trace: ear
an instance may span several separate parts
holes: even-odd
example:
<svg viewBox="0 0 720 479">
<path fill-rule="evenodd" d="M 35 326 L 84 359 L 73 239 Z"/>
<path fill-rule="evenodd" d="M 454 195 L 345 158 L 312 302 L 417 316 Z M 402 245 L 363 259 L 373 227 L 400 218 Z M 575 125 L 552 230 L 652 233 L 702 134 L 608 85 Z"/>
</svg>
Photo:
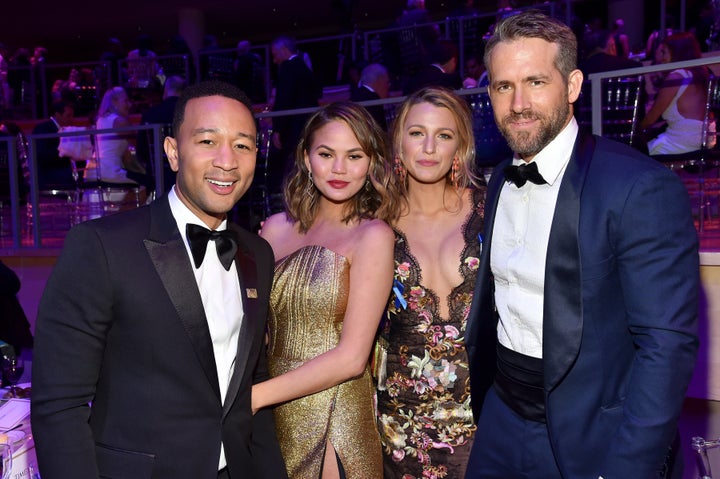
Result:
<svg viewBox="0 0 720 479">
<path fill-rule="evenodd" d="M 167 136 L 164 141 L 163 147 L 167 157 L 172 171 L 177 173 L 179 169 L 178 150 L 177 145 L 177 141 L 175 138 Z"/>
<path fill-rule="evenodd" d="M 569 103 L 574 103 L 578 98 L 580 94 L 581 89 L 583 82 L 583 75 L 580 70 L 576 69 L 571 72 L 568 79 L 568 95 Z"/>
<path fill-rule="evenodd" d="M 307 151 L 304 151 L 303 153 L 304 163 L 308 171 L 311 172 L 310 160 Z"/>
</svg>

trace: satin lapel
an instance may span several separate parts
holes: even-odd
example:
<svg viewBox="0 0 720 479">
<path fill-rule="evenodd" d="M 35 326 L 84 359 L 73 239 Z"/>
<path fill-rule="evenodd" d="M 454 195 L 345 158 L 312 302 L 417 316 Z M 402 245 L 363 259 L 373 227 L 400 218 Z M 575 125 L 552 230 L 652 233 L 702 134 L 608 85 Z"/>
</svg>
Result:
<svg viewBox="0 0 720 479">
<path fill-rule="evenodd" d="M 219 385 L 212 343 L 202 302 L 187 251 L 170 210 L 165 196 L 152 204 L 150 237 L 143 242 L 155 267 L 193 346 L 195 354 L 205 374 L 219 401 L 220 397 Z"/>
<path fill-rule="evenodd" d="M 490 273 L 490 249 L 495 216 L 501 189 L 505 181 L 503 170 L 504 166 L 511 163 L 511 158 L 495 167 L 494 172 L 490 180 L 487 190 L 484 214 L 484 221 L 481 256 L 470 313 L 468 317 L 472 319 L 467 324 L 466 336 L 473 345 L 477 344 L 477 336 L 481 330 L 487 331 L 487 328 L 477 323 L 485 318 L 480 318 L 480 311 L 489 309 L 482 307 L 480 303 L 483 298 L 492 298 L 493 279 Z M 491 325 L 496 328 L 497 322 L 497 316 Z"/>
<path fill-rule="evenodd" d="M 583 324 L 582 297 L 582 283 L 579 241 L 580 200 L 582 191 L 594 150 L 595 142 L 594 138 L 580 134 L 560 186 L 548 244 L 545 276 L 543 322 L 543 359 L 546 391 L 551 391 L 565 375 L 567 371 L 576 358 L 580 347 Z"/>
<path fill-rule="evenodd" d="M 248 358 L 253 339 L 256 333 L 255 329 L 258 322 L 257 314 L 258 304 L 258 287 L 256 263 L 254 257 L 244 244 L 240 244 L 235 258 L 241 290 L 244 313 L 238 340 L 238 345 L 233 372 L 228 388 L 225 402 L 223 406 L 223 414 L 227 414 L 234 401 L 247 366 Z"/>
</svg>

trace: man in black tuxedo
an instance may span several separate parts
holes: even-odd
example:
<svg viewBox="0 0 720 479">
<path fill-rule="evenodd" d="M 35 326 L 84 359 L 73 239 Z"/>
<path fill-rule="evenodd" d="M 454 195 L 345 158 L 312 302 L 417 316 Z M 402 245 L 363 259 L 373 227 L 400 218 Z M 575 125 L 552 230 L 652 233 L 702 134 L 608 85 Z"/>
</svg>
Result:
<svg viewBox="0 0 720 479">
<path fill-rule="evenodd" d="M 383 65 L 376 63 L 367 65 L 362 71 L 358 87 L 352 90 L 350 99 L 355 102 L 359 102 L 383 99 L 389 97 L 390 81 L 387 69 Z M 366 108 L 377 122 L 381 129 L 387 132 L 387 122 L 383 105 L 366 106 Z"/>
<path fill-rule="evenodd" d="M 275 97 L 273 111 L 278 111 L 312 107 L 317 107 L 322 93 L 322 89 L 313 72 L 306 62 L 303 55 L 299 52 L 294 39 L 286 36 L 280 36 L 271 42 L 271 49 L 273 60 L 278 66 Z M 272 141 L 274 150 L 271 154 L 270 175 L 271 189 L 275 192 L 279 192 L 280 185 L 283 177 L 293 163 L 292 159 L 303 128 L 309 114 L 273 117 L 273 134 Z"/>
<path fill-rule="evenodd" d="M 179 97 L 186 85 L 185 79 L 179 76 L 171 76 L 166 79 L 163 89 L 163 100 L 158 104 L 145 110 L 141 117 L 141 124 L 145 125 L 152 124 L 159 124 L 165 126 L 163 134 L 171 136 L 170 126 L 172 122 L 175 109 Z M 136 151 L 138 161 L 144 166 L 146 171 L 154 171 L 154 153 L 151 149 L 153 134 L 153 130 L 139 130 L 137 134 Z M 163 161 L 164 184 L 166 189 L 174 183 L 175 175 L 170 169 L 167 162 Z M 153 179 L 143 175 L 128 172 L 128 177 L 144 184 L 150 189 L 154 189 L 154 181 L 148 181 Z"/>
<path fill-rule="evenodd" d="M 448 88 L 452 90 L 457 90 L 462 88 L 462 80 L 457 72 L 458 60 L 458 49 L 454 42 L 450 40 L 438 40 L 429 50 L 429 63 L 422 68 L 418 73 L 409 78 L 403 90 L 403 95 L 409 95 L 418 90 L 424 87 L 431 86 Z"/>
<path fill-rule="evenodd" d="M 268 378 L 264 338 L 274 260 L 270 247 L 263 239 L 227 221 L 227 213 L 251 185 L 256 159 L 256 127 L 248 98 L 234 86 L 211 80 L 188 87 L 179 100 L 173 122 L 174 137 L 165 138 L 164 149 L 178 181 L 166 196 L 145 207 L 81 224 L 71 230 L 39 304 L 33 373 L 32 425 L 40 471 L 45 479 L 106 477 L 142 479 L 259 478 L 287 478 L 275 433 L 271 410 L 251 412 L 251 385 Z"/>
<path fill-rule="evenodd" d="M 608 50 L 615 50 L 612 46 L 614 41 L 607 30 L 597 30 L 584 35 L 583 40 L 584 59 L 578 65 L 578 69 L 580 69 L 586 79 L 589 74 L 594 73 L 641 67 L 641 62 L 609 53 Z"/>
<path fill-rule="evenodd" d="M 35 144 L 38 173 L 38 182 L 40 190 L 75 188 L 75 183 L 72 176 L 72 170 L 69 158 L 59 156 L 58 148 L 61 140 L 57 137 L 36 140 Z M 48 120 L 38 123 L 32 131 L 33 135 L 58 133 L 62 127 L 71 125 L 74 117 L 74 109 L 72 105 L 64 101 L 57 101 L 51 105 L 51 116 Z"/>
</svg>

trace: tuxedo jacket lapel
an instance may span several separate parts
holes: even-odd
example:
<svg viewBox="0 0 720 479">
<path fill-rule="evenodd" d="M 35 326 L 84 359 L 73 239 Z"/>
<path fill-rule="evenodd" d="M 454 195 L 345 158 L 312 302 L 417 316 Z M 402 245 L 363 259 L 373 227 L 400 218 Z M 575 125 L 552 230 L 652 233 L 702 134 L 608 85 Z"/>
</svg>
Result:
<svg viewBox="0 0 720 479">
<path fill-rule="evenodd" d="M 163 197 L 151 205 L 151 225 L 149 238 L 144 241 L 146 248 L 162 282 L 189 337 L 198 360 L 214 392 L 220 401 L 219 385 L 212 343 L 203 305 L 186 248 L 171 212 L 167 197 Z"/>
<path fill-rule="evenodd" d="M 231 378 L 223 407 L 223 414 L 227 414 L 236 396 L 247 365 L 249 354 L 256 331 L 258 295 L 257 289 L 258 285 L 256 263 L 254 257 L 244 244 L 240 242 L 235 260 L 239 278 L 244 315 L 239 333 L 238 346 L 233 373 Z"/>
<path fill-rule="evenodd" d="M 546 262 L 543 319 L 543 351 L 544 377 L 546 391 L 551 391 L 565 375 L 578 354 L 580 346 L 583 325 L 582 302 L 582 280 L 579 241 L 580 200 L 582 191 L 594 150 L 595 142 L 592 137 L 580 134 L 560 186 L 550 233 Z"/>
</svg>

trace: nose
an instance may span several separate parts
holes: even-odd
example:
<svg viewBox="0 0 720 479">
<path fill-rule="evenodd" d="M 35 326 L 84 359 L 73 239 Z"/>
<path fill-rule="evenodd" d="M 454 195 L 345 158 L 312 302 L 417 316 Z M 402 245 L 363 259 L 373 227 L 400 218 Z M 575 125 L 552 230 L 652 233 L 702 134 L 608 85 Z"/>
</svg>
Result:
<svg viewBox="0 0 720 479">
<path fill-rule="evenodd" d="M 336 174 L 340 174 L 345 173 L 346 169 L 345 160 L 344 158 L 338 156 L 333 160 L 332 167 L 332 172 Z"/>
<path fill-rule="evenodd" d="M 513 90 L 512 97 L 512 101 L 511 108 L 513 112 L 519 114 L 528 109 L 529 105 L 527 101 L 522 87 L 518 87 Z"/>
<path fill-rule="evenodd" d="M 436 144 L 436 140 L 434 136 L 432 135 L 426 135 L 425 138 L 423 145 L 423 151 L 426 153 L 430 154 L 435 152 Z"/>
<path fill-rule="evenodd" d="M 226 171 L 229 171 L 237 168 L 237 161 L 234 153 L 234 149 L 232 144 L 226 144 L 224 143 L 219 145 L 215 157 L 213 161 L 213 166 L 220 168 Z"/>
</svg>

